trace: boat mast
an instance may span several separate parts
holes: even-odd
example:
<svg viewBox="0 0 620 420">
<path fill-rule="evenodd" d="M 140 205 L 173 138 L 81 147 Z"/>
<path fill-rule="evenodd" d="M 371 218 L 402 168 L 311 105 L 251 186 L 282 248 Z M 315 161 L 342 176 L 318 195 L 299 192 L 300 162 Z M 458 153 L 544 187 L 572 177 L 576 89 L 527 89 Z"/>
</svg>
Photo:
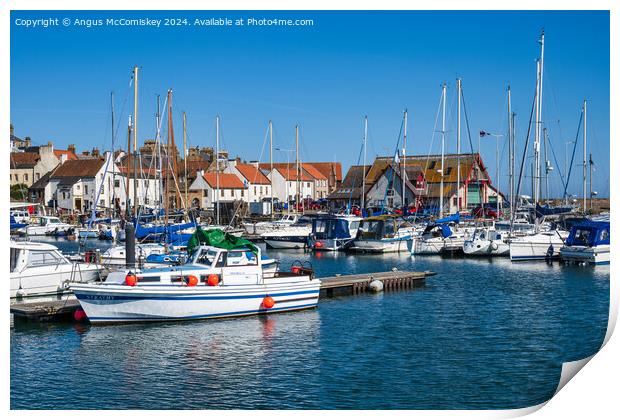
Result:
<svg viewBox="0 0 620 420">
<path fill-rule="evenodd" d="M 157 95 L 156 100 L 157 105 L 156 118 L 156 143 L 155 158 L 160 157 L 156 160 L 158 161 L 158 166 L 156 169 L 156 173 L 158 173 L 157 180 L 159 187 L 156 191 L 155 193 L 155 197 L 157 204 L 157 211 L 161 210 L 162 203 L 161 196 L 163 188 L 162 178 L 161 171 L 161 149 L 160 126 L 161 122 L 160 121 L 161 117 L 160 112 L 160 95 Z M 157 190 L 159 191 L 159 195 L 157 191 Z"/>
<path fill-rule="evenodd" d="M 442 218 L 443 216 L 443 195 L 444 183 L 444 158 L 445 138 L 445 134 L 446 100 L 446 83 L 444 83 L 442 87 L 442 129 L 441 134 L 442 132 L 441 155 L 440 194 L 440 200 L 439 217 Z"/>
<path fill-rule="evenodd" d="M 514 187 L 514 159 L 513 126 L 514 122 L 511 107 L 511 89 L 509 84 L 507 90 L 507 103 L 508 125 L 508 132 L 509 154 L 509 181 L 510 213 L 513 214 Z"/>
<path fill-rule="evenodd" d="M 132 166 L 131 140 L 132 138 L 132 117 L 130 114 L 128 118 L 127 139 L 127 176 L 125 184 L 125 194 L 126 192 L 125 208 L 126 218 L 129 219 L 131 214 L 130 195 L 130 181 Z"/>
<path fill-rule="evenodd" d="M 270 149 L 269 153 L 270 163 L 270 177 L 271 199 L 271 209 L 270 213 L 272 221 L 274 217 L 274 202 L 273 179 L 273 137 L 272 122 L 270 119 L 268 124 L 269 130 L 269 139 Z"/>
<path fill-rule="evenodd" d="M 407 135 L 408 115 L 407 108 L 404 111 L 404 125 L 403 148 L 402 171 L 402 180 L 401 201 L 403 209 L 403 214 L 405 214 L 406 198 L 406 155 Z"/>
<path fill-rule="evenodd" d="M 185 203 L 186 211 L 189 207 L 188 202 L 188 193 L 187 170 L 187 144 L 186 131 L 187 125 L 186 118 L 186 114 L 187 113 L 183 112 L 183 149 L 184 171 L 184 181 Z"/>
<path fill-rule="evenodd" d="M 134 159 L 137 159 L 138 128 L 138 73 L 139 71 L 138 66 L 135 66 L 133 71 L 134 77 L 134 103 L 133 126 L 133 149 Z M 133 186 L 133 213 L 134 219 L 137 215 L 137 179 L 134 167 Z"/>
<path fill-rule="evenodd" d="M 587 208 L 586 197 L 587 168 L 587 163 L 586 159 L 587 155 L 587 100 L 583 100 L 583 123 L 584 121 L 583 128 L 583 208 L 585 213 Z"/>
<path fill-rule="evenodd" d="M 457 78 L 456 83 L 457 81 L 457 183 L 456 187 L 457 197 L 457 212 L 460 212 L 461 205 L 460 190 L 461 186 L 460 173 L 460 164 L 461 142 L 461 83 L 462 83 L 460 78 Z"/>
<path fill-rule="evenodd" d="M 300 189 L 300 173 L 299 156 L 298 125 L 296 125 L 295 128 L 296 155 L 296 193 L 297 191 L 296 198 L 296 206 L 295 211 L 297 212 L 299 208 L 300 194 L 301 194 Z"/>
<path fill-rule="evenodd" d="M 547 135 L 547 128 L 543 126 L 542 132 L 543 130 L 543 146 L 545 166 L 545 174 L 544 172 L 545 178 L 545 202 L 547 203 L 549 202 L 548 179 L 549 170 L 550 170 L 548 162 L 547 144 L 548 140 Z"/>
<path fill-rule="evenodd" d="M 216 182 L 216 225 L 219 226 L 220 222 L 220 210 L 219 201 L 220 197 L 219 176 L 219 129 L 220 119 L 219 114 L 216 118 L 216 147 L 215 160 Z"/>
<path fill-rule="evenodd" d="M 111 217 L 114 217 L 115 209 L 115 191 L 116 193 L 115 184 L 115 175 L 114 150 L 115 126 L 114 122 L 115 118 L 114 101 L 114 92 L 111 92 L 111 120 L 112 142 L 112 152 L 111 150 L 112 158 L 112 189 L 111 187 L 112 193 L 112 201 L 109 206 L 112 208 Z"/>
<path fill-rule="evenodd" d="M 361 202 L 360 200 L 361 208 L 362 213 L 365 206 L 365 186 L 366 164 L 366 155 L 367 141 L 368 123 L 368 119 L 366 115 L 364 118 L 364 126 L 363 149 L 363 166 L 362 181 Z"/>
<path fill-rule="evenodd" d="M 534 202 L 538 203 L 540 196 L 540 141 L 542 124 L 543 86 L 544 58 L 544 31 L 543 29 L 539 42 L 541 46 L 540 58 L 537 62 L 537 80 L 536 121 L 535 140 L 534 145 L 535 159 L 534 192 Z"/>
</svg>

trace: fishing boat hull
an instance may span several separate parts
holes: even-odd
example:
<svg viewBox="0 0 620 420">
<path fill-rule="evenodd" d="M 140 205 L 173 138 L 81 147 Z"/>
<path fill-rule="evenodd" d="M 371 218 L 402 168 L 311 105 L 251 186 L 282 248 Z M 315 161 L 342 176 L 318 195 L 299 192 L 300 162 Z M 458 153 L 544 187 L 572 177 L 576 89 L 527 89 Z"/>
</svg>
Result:
<svg viewBox="0 0 620 420">
<path fill-rule="evenodd" d="M 51 298 L 68 292 L 67 285 L 72 282 L 78 282 L 91 283 L 99 280 L 99 269 L 93 264 L 64 264 L 57 266 L 55 270 L 50 270 L 49 267 L 34 268 L 28 268 L 20 273 L 11 273 L 10 278 L 10 298 Z"/>
<path fill-rule="evenodd" d="M 231 317 L 297 310 L 312 308 L 317 306 L 320 288 L 320 280 L 302 276 L 293 281 L 278 278 L 266 279 L 263 284 L 231 286 L 213 286 L 201 285 L 193 287 L 158 285 L 160 286 L 92 285 L 72 285 L 72 289 L 85 312 L 90 322 L 94 324 L 186 320 Z M 272 308 L 265 307 L 263 301 L 269 295 L 275 302 Z"/>
<path fill-rule="evenodd" d="M 560 253 L 562 261 L 580 264 L 580 263 L 591 264 L 610 264 L 610 245 L 598 245 L 593 247 L 575 246 L 565 246 L 560 249 Z"/>
</svg>

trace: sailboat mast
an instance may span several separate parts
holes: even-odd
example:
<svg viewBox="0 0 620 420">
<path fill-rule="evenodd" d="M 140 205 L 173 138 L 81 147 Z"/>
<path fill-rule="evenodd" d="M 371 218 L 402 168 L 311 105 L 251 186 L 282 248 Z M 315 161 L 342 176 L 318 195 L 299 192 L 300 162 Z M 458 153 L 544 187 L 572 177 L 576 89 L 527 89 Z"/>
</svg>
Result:
<svg viewBox="0 0 620 420">
<path fill-rule="evenodd" d="M 184 171 L 184 181 L 185 203 L 186 211 L 189 206 L 188 201 L 188 193 L 187 170 L 187 139 L 186 137 L 187 133 L 187 129 L 186 114 L 187 113 L 183 112 L 183 149 Z"/>
<path fill-rule="evenodd" d="M 112 156 L 112 189 L 111 187 L 112 195 L 112 201 L 110 204 L 111 210 L 112 208 L 111 216 L 114 217 L 115 207 L 115 191 L 116 193 L 115 184 L 115 180 L 116 172 L 115 174 L 114 151 L 115 127 L 115 120 L 114 97 L 114 92 L 111 92 L 111 120 L 112 142 L 111 152 Z"/>
<path fill-rule="evenodd" d="M 364 126 L 363 149 L 363 163 L 362 184 L 361 199 L 360 203 L 362 212 L 365 207 L 365 186 L 366 164 L 366 155 L 367 141 L 368 123 L 368 119 L 366 115 L 364 118 Z"/>
<path fill-rule="evenodd" d="M 583 208 L 585 213 L 587 208 L 586 205 L 586 193 L 587 171 L 587 163 L 586 159 L 587 153 L 587 102 L 585 99 L 583 102 Z"/>
<path fill-rule="evenodd" d="M 443 202 L 444 196 L 443 192 L 444 186 L 444 161 L 445 139 L 445 129 L 446 107 L 446 83 L 444 83 L 442 87 L 442 128 L 441 159 L 441 163 L 440 186 L 440 202 L 439 217 L 442 218 L 443 216 Z"/>
<path fill-rule="evenodd" d="M 161 207 L 162 202 L 161 197 L 163 187 L 161 175 L 161 149 L 160 126 L 161 122 L 160 121 L 161 117 L 160 110 L 160 95 L 157 95 L 156 100 L 157 105 L 156 118 L 156 150 L 154 151 L 156 156 L 159 155 L 158 166 L 155 171 L 158 172 L 157 181 L 160 187 L 156 189 L 155 196 L 158 212 Z"/>
<path fill-rule="evenodd" d="M 540 60 L 537 60 L 536 64 L 537 68 L 536 88 L 535 115 L 536 113 L 535 129 L 534 152 L 534 158 L 532 176 L 532 195 L 535 203 L 538 203 L 540 187 L 540 115 L 540 74 Z"/>
<path fill-rule="evenodd" d="M 216 147 L 215 160 L 216 182 L 216 225 L 220 225 L 220 210 L 219 201 L 220 197 L 219 176 L 219 129 L 220 119 L 219 114 L 216 118 Z"/>
<path fill-rule="evenodd" d="M 270 212 L 272 221 L 274 217 L 274 199 L 273 180 L 274 176 L 273 171 L 273 133 L 272 122 L 273 121 L 269 120 L 269 139 L 270 149 L 269 153 L 270 165 L 270 177 L 271 199 L 271 210 Z"/>
<path fill-rule="evenodd" d="M 296 125 L 295 128 L 296 155 L 296 190 L 297 194 L 296 195 L 296 207 L 295 211 L 297 212 L 299 208 L 300 194 L 301 194 L 300 189 L 300 176 L 299 153 L 299 140 L 298 131 L 299 133 L 298 125 Z"/>
<path fill-rule="evenodd" d="M 132 154 L 131 150 L 132 128 L 132 117 L 130 114 L 128 118 L 127 137 L 127 176 L 125 186 L 126 199 L 125 200 L 125 209 L 126 217 L 129 218 L 131 214 L 130 195 L 130 182 L 132 167 Z"/>
<path fill-rule="evenodd" d="M 461 83 L 461 79 L 457 77 L 457 142 L 457 183 L 456 187 L 457 199 L 457 212 L 459 212 L 461 208 L 461 200 L 460 195 L 461 181 L 460 177 L 461 173 L 460 168 L 461 141 Z"/>
<path fill-rule="evenodd" d="M 593 200 L 592 179 L 592 171 L 594 163 L 592 158 L 592 154 L 590 154 L 589 157 L 589 196 L 590 202 L 589 206 L 590 212 L 592 212 L 593 204 Z"/>
<path fill-rule="evenodd" d="M 536 204 L 540 198 L 540 139 L 542 126 L 543 96 L 543 84 L 544 62 L 544 31 L 543 29 L 539 42 L 541 46 L 540 59 L 538 60 L 537 85 L 537 113 L 535 151 L 535 201 Z"/>
<path fill-rule="evenodd" d="M 406 153 L 407 137 L 408 115 L 407 108 L 404 111 L 404 126 L 403 147 L 402 170 L 402 186 L 401 195 L 402 193 L 401 201 L 403 209 L 403 214 L 405 214 L 406 198 Z"/>
<path fill-rule="evenodd" d="M 133 71 L 134 77 L 134 103 L 133 126 L 133 149 L 134 159 L 137 159 L 138 130 L 138 75 L 139 71 L 138 66 L 135 66 Z M 138 202 L 137 195 L 137 179 L 136 172 L 135 168 L 134 168 L 133 181 L 133 213 L 134 219 L 137 215 L 137 206 Z M 134 166 L 135 167 L 137 162 L 134 161 Z"/>
<path fill-rule="evenodd" d="M 548 178 L 550 169 L 549 165 L 548 156 L 548 137 L 547 128 L 543 127 L 544 154 L 545 166 L 545 200 L 548 204 L 549 200 L 549 189 Z"/>
<path fill-rule="evenodd" d="M 510 210 L 511 216 L 513 212 L 514 190 L 514 148 L 513 127 L 514 119 L 512 114 L 511 105 L 511 90 L 510 85 L 508 85 L 507 92 L 507 103 L 508 125 L 508 132 L 509 154 L 509 184 Z"/>
</svg>

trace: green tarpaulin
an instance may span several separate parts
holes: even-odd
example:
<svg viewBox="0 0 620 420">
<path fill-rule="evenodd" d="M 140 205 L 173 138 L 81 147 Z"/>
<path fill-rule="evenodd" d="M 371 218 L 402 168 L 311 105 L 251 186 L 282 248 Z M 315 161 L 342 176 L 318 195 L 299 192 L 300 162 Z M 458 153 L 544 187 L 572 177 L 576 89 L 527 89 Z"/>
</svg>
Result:
<svg viewBox="0 0 620 420">
<path fill-rule="evenodd" d="M 197 227 L 195 232 L 188 241 L 187 248 L 188 253 L 190 256 L 199 245 L 208 245 L 229 250 L 243 248 L 247 248 L 256 253 L 258 252 L 258 248 L 251 242 L 247 240 L 227 233 L 219 229 L 210 229 L 204 230 L 199 227 Z"/>
</svg>

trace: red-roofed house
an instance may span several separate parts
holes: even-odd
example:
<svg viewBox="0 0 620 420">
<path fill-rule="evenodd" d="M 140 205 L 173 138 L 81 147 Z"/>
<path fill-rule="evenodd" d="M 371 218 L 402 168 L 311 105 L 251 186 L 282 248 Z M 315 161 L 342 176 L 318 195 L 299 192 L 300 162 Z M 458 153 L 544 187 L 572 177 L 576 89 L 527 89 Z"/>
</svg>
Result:
<svg viewBox="0 0 620 420">
<path fill-rule="evenodd" d="M 200 207 L 205 208 L 212 208 L 216 200 L 217 189 L 219 185 L 219 202 L 231 202 L 240 200 L 247 201 L 248 191 L 242 180 L 236 175 L 231 173 L 222 173 L 209 172 L 205 173 L 199 173 L 194 182 L 190 185 L 189 190 L 192 192 L 200 192 Z M 199 204 L 192 201 L 192 205 Z"/>
<path fill-rule="evenodd" d="M 237 175 L 248 189 L 248 193 L 247 197 L 244 197 L 246 202 L 259 202 L 266 198 L 271 198 L 271 180 L 259 169 L 257 164 L 253 164 L 241 163 L 237 160 L 230 160 L 225 171 Z"/>
<path fill-rule="evenodd" d="M 10 185 L 23 184 L 29 187 L 35 182 L 42 178 L 46 174 L 52 170 L 62 162 L 55 154 L 52 143 L 48 141 L 48 145 L 31 147 L 24 152 L 13 152 L 10 156 Z"/>
</svg>

